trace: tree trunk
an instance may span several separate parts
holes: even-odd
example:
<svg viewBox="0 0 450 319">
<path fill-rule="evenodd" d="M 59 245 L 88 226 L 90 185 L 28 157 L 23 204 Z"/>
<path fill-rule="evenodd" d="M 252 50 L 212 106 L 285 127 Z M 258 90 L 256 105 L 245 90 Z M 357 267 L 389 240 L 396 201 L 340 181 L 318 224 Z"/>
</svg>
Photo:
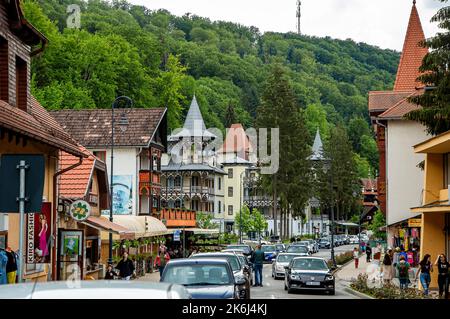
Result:
<svg viewBox="0 0 450 319">
<path fill-rule="evenodd" d="M 284 216 L 284 210 L 285 209 L 281 208 L 280 213 L 280 227 L 279 231 L 280 239 L 284 238 L 283 237 L 283 230 L 284 218 L 283 220 Z"/>
</svg>

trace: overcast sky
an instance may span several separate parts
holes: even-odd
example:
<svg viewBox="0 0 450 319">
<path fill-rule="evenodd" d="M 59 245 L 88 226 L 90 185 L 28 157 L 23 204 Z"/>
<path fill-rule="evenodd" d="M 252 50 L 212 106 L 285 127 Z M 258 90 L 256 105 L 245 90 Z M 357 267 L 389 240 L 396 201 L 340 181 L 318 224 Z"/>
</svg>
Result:
<svg viewBox="0 0 450 319">
<path fill-rule="evenodd" d="M 364 42 L 384 48 L 388 48 L 401 51 L 409 17 L 412 5 L 412 0 L 302 0 L 302 34 L 318 36 L 329 36 L 333 38 L 345 39 L 350 38 L 358 42 Z M 296 30 L 296 0 L 140 0 L 128 0 L 134 4 L 143 5 L 150 9 L 166 9 L 176 15 L 180 16 L 188 12 L 214 20 L 220 20 L 236 22 L 248 26 L 257 26 L 261 32 L 272 31 L 287 32 Z M 436 0 L 417 0 L 417 6 L 426 37 L 432 37 L 438 30 L 436 24 L 430 22 L 431 17 L 436 13 L 437 9 L 446 5 Z"/>
</svg>

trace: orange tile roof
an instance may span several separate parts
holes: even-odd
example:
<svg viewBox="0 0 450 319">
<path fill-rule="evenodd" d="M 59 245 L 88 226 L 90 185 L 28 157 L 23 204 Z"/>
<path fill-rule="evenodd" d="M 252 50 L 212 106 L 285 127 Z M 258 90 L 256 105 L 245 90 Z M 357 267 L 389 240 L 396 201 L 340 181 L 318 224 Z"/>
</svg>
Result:
<svg viewBox="0 0 450 319">
<path fill-rule="evenodd" d="M 65 198 L 76 199 L 80 199 L 84 198 L 88 191 L 94 168 L 98 162 L 103 166 L 106 167 L 103 162 L 82 146 L 78 146 L 80 150 L 89 157 L 84 158 L 81 165 L 61 175 L 59 181 L 59 195 Z M 60 169 L 65 169 L 79 162 L 78 158 L 65 152 L 61 152 L 59 161 Z"/>
<path fill-rule="evenodd" d="M 418 94 L 415 92 L 403 99 L 396 104 L 380 115 L 379 114 L 379 118 L 384 119 L 401 119 L 407 114 L 415 110 L 420 109 L 420 106 L 416 104 L 408 102 L 409 97 Z"/>
<path fill-rule="evenodd" d="M 388 109 L 411 94 L 411 90 L 406 91 L 373 91 L 369 92 L 368 104 L 370 112 L 380 111 L 384 111 Z"/>
<path fill-rule="evenodd" d="M 416 81 L 417 77 L 421 74 L 419 70 L 423 59 L 428 52 L 428 49 L 419 46 L 419 42 L 425 40 L 425 36 L 422 27 L 419 15 L 414 1 L 410 16 L 408 27 L 398 69 L 394 87 L 394 91 L 405 90 L 413 90 L 417 87 L 423 86 L 422 84 Z"/>
<path fill-rule="evenodd" d="M 0 100 L 0 126 L 46 144 L 74 155 L 79 156 L 83 154 L 79 149 L 76 143 L 38 102 L 34 97 L 31 97 L 31 105 L 27 112 L 20 109 Z"/>
</svg>

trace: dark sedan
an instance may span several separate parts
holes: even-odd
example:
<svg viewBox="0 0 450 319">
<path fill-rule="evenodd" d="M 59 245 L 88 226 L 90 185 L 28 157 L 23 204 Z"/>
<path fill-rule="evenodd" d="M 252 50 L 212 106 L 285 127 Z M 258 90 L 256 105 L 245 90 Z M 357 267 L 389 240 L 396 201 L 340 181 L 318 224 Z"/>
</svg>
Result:
<svg viewBox="0 0 450 319">
<path fill-rule="evenodd" d="M 193 299 L 239 299 L 240 297 L 238 286 L 243 282 L 236 282 L 230 265 L 226 260 L 218 259 L 200 259 L 193 258 L 189 259 L 179 259 L 171 260 L 166 266 L 160 280 L 161 282 L 182 285 L 188 290 Z"/>
<path fill-rule="evenodd" d="M 329 294 L 334 295 L 335 293 L 335 279 L 330 268 L 328 266 L 325 260 L 326 259 L 314 257 L 297 257 L 292 259 L 288 266 L 286 266 L 285 279 L 285 289 L 290 293 L 295 290 L 316 290 L 328 292 Z"/>
</svg>

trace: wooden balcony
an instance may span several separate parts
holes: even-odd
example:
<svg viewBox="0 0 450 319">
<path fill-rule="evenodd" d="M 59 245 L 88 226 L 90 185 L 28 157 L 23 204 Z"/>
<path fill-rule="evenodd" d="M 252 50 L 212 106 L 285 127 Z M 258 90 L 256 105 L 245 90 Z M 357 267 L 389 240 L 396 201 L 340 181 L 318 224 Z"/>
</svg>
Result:
<svg viewBox="0 0 450 319">
<path fill-rule="evenodd" d="M 162 208 L 160 215 L 160 220 L 164 222 L 167 227 L 196 227 L 196 212 L 186 210 L 178 209 Z"/>
</svg>

